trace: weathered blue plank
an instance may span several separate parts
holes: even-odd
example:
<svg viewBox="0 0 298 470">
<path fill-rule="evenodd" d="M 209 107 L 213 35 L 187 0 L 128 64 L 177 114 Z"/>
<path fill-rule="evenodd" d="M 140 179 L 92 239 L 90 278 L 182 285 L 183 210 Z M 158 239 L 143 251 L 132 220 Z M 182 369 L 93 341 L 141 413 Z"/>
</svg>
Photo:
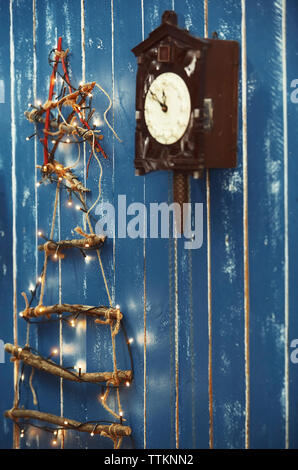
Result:
<svg viewBox="0 0 298 470">
<path fill-rule="evenodd" d="M 11 193 L 12 189 L 11 166 L 11 122 L 10 118 L 11 114 L 10 89 L 11 80 L 10 77 L 10 46 L 9 41 L 10 25 L 9 2 L 0 3 L 0 13 L 3 23 L 0 32 L 1 43 L 0 50 L 0 73 L 3 84 L 3 93 L 0 105 L 1 114 L 0 112 L 1 125 L 3 132 L 7 137 L 2 143 L 0 150 L 0 185 L 1 189 L 0 196 L 1 207 L 0 226 L 0 284 L 1 292 L 6 292 L 2 297 L 2 307 L 0 328 L 1 348 L 7 342 L 12 342 L 13 320 L 13 278 L 12 255 L 12 202 Z M 0 394 L 0 399 L 1 407 L 0 412 L 2 417 L 4 410 L 12 408 L 13 370 L 8 355 L 5 354 L 4 361 L 0 363 L 1 383 L 6 385 L 1 387 Z M 12 448 L 12 426 L 10 420 L 1 419 L 1 439 L 0 444 L 1 448 Z"/>
<path fill-rule="evenodd" d="M 247 111 L 248 125 L 248 198 L 250 285 L 250 356 L 251 418 L 250 435 L 252 448 L 283 448 L 285 441 L 285 421 L 284 408 L 285 404 L 284 335 L 284 241 L 283 196 L 283 124 L 282 83 L 281 2 L 277 1 L 268 7 L 265 3 L 252 4 L 247 2 L 247 22 L 248 107 Z"/>
<path fill-rule="evenodd" d="M 294 341 L 298 339 L 298 321 L 296 313 L 297 309 L 297 296 L 295 295 L 298 276 L 298 270 L 296 261 L 298 256 L 297 247 L 297 232 L 298 228 L 297 205 L 298 198 L 297 189 L 297 174 L 298 170 L 296 157 L 297 139 L 298 104 L 296 98 L 295 90 L 297 86 L 293 87 L 293 80 L 298 80 L 298 72 L 296 62 L 293 57 L 297 56 L 297 36 L 295 32 L 297 23 L 298 13 L 298 4 L 292 0 L 288 0 L 286 12 L 286 27 L 287 55 L 286 53 L 287 67 L 288 117 L 288 208 L 289 225 L 288 229 L 289 245 L 289 294 L 289 359 L 289 448 L 298 448 L 298 431 L 297 427 L 298 413 L 297 392 L 298 394 L 298 369 L 297 358 L 297 350 L 298 342 Z"/>
<path fill-rule="evenodd" d="M 243 258 L 243 178 L 242 155 L 241 83 L 241 70 L 239 70 L 240 85 L 239 102 L 238 164 L 236 169 L 218 170 L 210 170 L 211 272 L 212 296 L 212 351 L 213 373 L 214 425 L 214 448 L 245 448 L 245 425 L 244 421 L 245 407 L 244 343 L 244 315 L 243 311 L 244 299 Z M 215 30 L 220 39 L 241 41 L 241 2 L 232 0 L 210 2 L 208 14 L 208 22 L 209 38 Z"/>
<path fill-rule="evenodd" d="M 124 2 L 114 2 L 114 8 L 115 94 L 115 129 L 124 142 L 120 144 L 115 141 L 115 209 L 118 210 L 117 199 L 119 195 L 127 195 L 127 206 L 134 202 L 142 202 L 144 195 L 144 180 L 134 176 L 133 160 L 134 156 L 135 100 L 135 88 L 131 86 L 135 81 L 137 67 L 134 55 L 132 54 L 131 49 L 142 40 L 142 20 L 141 1 L 136 0 L 132 3 L 133 7 L 128 9 Z M 124 411 L 133 432 L 132 438 L 124 440 L 123 445 L 129 447 L 144 448 L 144 354 L 143 350 L 144 346 L 144 266 L 143 239 L 116 238 L 115 270 L 116 278 L 116 301 L 120 306 L 124 316 L 124 323 L 128 336 L 134 340 L 131 346 L 133 357 L 134 379 L 131 387 L 126 391 L 122 393 Z M 125 37 L 126 47 L 122 47 Z"/>
<path fill-rule="evenodd" d="M 173 366 L 174 352 L 174 343 L 170 340 L 171 328 L 174 324 L 174 297 L 170 298 L 173 293 L 169 288 L 169 277 L 174 270 L 173 258 L 169 259 L 169 239 L 148 239 L 146 241 L 146 304 L 147 326 L 147 409 L 147 448 L 158 448 L 162 447 L 169 448 L 175 446 L 175 420 L 173 420 L 175 407 L 173 392 L 175 388 L 175 382 Z M 154 172 L 140 178 L 145 178 L 145 199 L 148 215 L 150 210 L 150 203 L 157 203 L 168 202 L 169 180 L 167 172 Z M 167 0 L 159 1 L 144 2 L 144 38 L 148 37 L 149 33 L 160 25 L 163 11 L 171 8 L 171 2 Z M 161 435 L 156 430 L 159 422 L 163 422 L 164 435 L 161 443 Z"/>
<path fill-rule="evenodd" d="M 181 448 L 208 448 L 208 430 L 209 426 L 208 405 L 208 354 L 207 305 L 207 287 L 206 264 L 207 252 L 206 221 L 206 194 L 205 179 L 195 181 L 191 176 L 189 180 L 190 190 L 190 201 L 193 206 L 193 215 L 195 203 L 203 203 L 204 212 L 203 231 L 203 245 L 198 249 L 185 249 L 185 237 L 178 241 L 177 251 L 178 263 L 178 293 L 179 323 L 179 353 L 180 375 L 179 393 L 180 435 L 179 444 Z M 187 1 L 182 2 L 175 2 L 175 10 L 178 15 L 178 23 L 192 34 L 198 37 L 204 37 L 204 2 L 200 1 L 195 4 Z M 185 396 L 191 396 L 190 400 L 184 400 Z"/>
</svg>

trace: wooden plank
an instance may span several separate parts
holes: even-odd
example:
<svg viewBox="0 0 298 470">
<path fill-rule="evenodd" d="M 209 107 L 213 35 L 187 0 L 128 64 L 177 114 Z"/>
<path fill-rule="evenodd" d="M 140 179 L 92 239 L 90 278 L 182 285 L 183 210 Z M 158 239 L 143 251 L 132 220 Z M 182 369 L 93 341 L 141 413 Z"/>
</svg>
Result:
<svg viewBox="0 0 298 470">
<path fill-rule="evenodd" d="M 243 257 L 244 249 L 243 226 L 243 186 L 244 182 L 242 144 L 242 121 L 240 117 L 238 136 L 238 165 L 236 169 L 210 170 L 210 216 L 211 238 L 211 271 L 212 293 L 212 357 L 214 416 L 214 447 L 219 448 L 233 447 L 238 448 L 245 448 L 245 424 L 244 417 L 245 411 L 244 340 L 243 336 L 244 326 L 244 292 Z M 214 1 L 209 4 L 208 15 L 208 27 L 209 37 L 216 30 L 219 39 L 241 41 L 241 13 L 240 2 L 229 2 Z M 239 104 L 239 113 L 241 116 L 241 94 Z"/>
<path fill-rule="evenodd" d="M 289 448 L 297 448 L 298 444 L 298 431 L 296 426 L 298 415 L 297 399 L 298 387 L 298 369 L 296 352 L 298 335 L 298 321 L 296 313 L 297 309 L 297 303 L 296 288 L 298 276 L 298 271 L 296 261 L 298 255 L 296 242 L 297 238 L 298 221 L 297 212 L 297 177 L 298 170 L 296 158 L 297 136 L 298 105 L 296 101 L 296 96 L 295 89 L 293 81 L 298 79 L 296 64 L 292 57 L 296 54 L 298 45 L 297 36 L 295 32 L 298 14 L 298 4 L 292 0 L 287 0 L 284 13 L 285 25 L 285 38 L 286 56 L 283 58 L 287 61 L 283 86 L 287 101 L 287 109 L 284 109 L 285 116 L 287 116 L 288 149 L 288 156 L 285 151 L 285 158 L 288 159 L 288 175 L 286 167 L 284 164 L 284 175 L 288 180 L 288 194 L 285 193 L 285 206 L 284 210 L 286 219 L 288 219 L 288 266 L 289 270 L 288 291 L 286 294 L 288 295 L 289 320 L 288 327 L 288 351 L 289 357 L 287 357 L 289 370 L 288 397 L 288 444 Z"/>
<path fill-rule="evenodd" d="M 0 277 L 0 285 L 1 291 L 7 294 L 2 296 L 2 309 L 10 313 L 5 318 L 1 314 L 1 338 L 4 343 L 6 338 L 13 339 L 13 274 L 12 263 L 13 259 L 12 218 L 13 209 L 12 204 L 12 194 L 11 147 L 11 138 L 3 140 L 0 150 L 0 178 L 1 182 L 0 197 L 1 208 L 0 227 L 0 270 L 2 274 Z M 3 82 L 2 88 L 3 92 L 0 106 L 1 112 L 1 123 L 4 135 L 10 136 L 12 131 L 11 126 L 11 81 L 10 70 L 11 44 L 9 43 L 10 31 L 10 19 L 9 2 L 0 3 L 0 12 L 3 23 L 0 33 L 0 78 Z M 0 394 L 0 399 L 4 407 L 11 407 L 12 401 L 12 392 L 14 384 L 13 369 L 6 356 L 5 363 L 1 363 L 1 371 L 2 377 L 5 377 L 5 387 L 1 387 Z M 4 423 L 2 436 L 0 444 L 1 448 L 10 448 L 12 445 L 12 427 L 8 426 Z"/>
<path fill-rule="evenodd" d="M 208 359 L 207 298 L 207 280 L 206 261 L 207 257 L 206 214 L 206 179 L 195 180 L 190 176 L 189 181 L 189 200 L 192 204 L 193 217 L 196 203 L 202 203 L 204 212 L 203 219 L 203 227 L 199 227 L 203 232 L 203 245 L 198 249 L 185 249 L 186 238 L 181 238 L 177 244 L 177 266 L 179 326 L 179 393 L 180 397 L 179 404 L 179 448 L 208 448 L 209 425 L 208 406 Z M 204 2 L 193 3 L 185 1 L 175 3 L 175 10 L 178 14 L 179 25 L 198 37 L 204 37 Z M 191 398 L 185 401 L 185 396 Z M 175 249 L 172 254 L 175 256 Z"/>
<path fill-rule="evenodd" d="M 142 202 L 144 195 L 144 179 L 134 176 L 133 160 L 134 156 L 135 100 L 135 90 L 134 85 L 137 66 L 131 50 L 136 44 L 142 40 L 142 5 L 140 0 L 134 0 L 128 9 L 125 2 L 113 2 L 114 38 L 115 126 L 118 134 L 124 141 L 120 144 L 115 141 L 115 210 L 119 210 L 118 195 L 127 195 L 127 207 L 134 201 Z M 134 380 L 130 388 L 122 392 L 123 407 L 129 423 L 133 430 L 133 440 L 124 442 L 122 446 L 143 448 L 146 434 L 146 389 L 144 373 L 146 367 L 144 349 L 144 307 L 146 303 L 144 260 L 144 244 L 142 239 L 119 238 L 119 233 L 116 242 L 115 268 L 116 284 L 115 300 L 126 314 L 125 325 L 128 336 L 133 338 L 132 349 L 134 373 Z M 122 366 L 129 367 L 129 359 L 125 350 L 122 335 L 119 346 L 125 360 Z M 119 223 L 115 222 L 118 231 Z M 123 47 L 124 37 L 126 45 Z"/>
<path fill-rule="evenodd" d="M 285 325 L 284 298 L 284 213 L 283 154 L 284 154 L 282 73 L 282 13 L 281 2 L 277 2 L 269 7 L 259 3 L 256 7 L 247 2 L 246 9 L 247 52 L 248 62 L 248 106 L 247 110 L 248 128 L 248 202 L 250 277 L 250 308 L 251 312 L 250 331 L 250 358 L 251 363 L 250 374 L 251 390 L 250 399 L 251 407 L 250 444 L 252 448 L 282 448 L 285 444 L 285 419 L 284 415 L 285 395 L 284 340 Z"/>
</svg>

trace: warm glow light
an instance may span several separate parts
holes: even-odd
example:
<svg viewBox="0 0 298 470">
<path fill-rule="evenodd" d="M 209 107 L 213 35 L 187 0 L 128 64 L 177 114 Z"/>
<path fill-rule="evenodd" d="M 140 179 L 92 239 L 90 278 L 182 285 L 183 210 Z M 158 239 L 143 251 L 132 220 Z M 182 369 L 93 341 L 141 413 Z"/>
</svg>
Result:
<svg viewBox="0 0 298 470">
<path fill-rule="evenodd" d="M 67 206 L 72 206 L 72 201 L 70 199 L 67 204 L 69 205 Z"/>
<path fill-rule="evenodd" d="M 68 137 L 66 140 L 66 143 L 70 143 L 70 139 Z"/>
<path fill-rule="evenodd" d="M 58 354 L 58 350 L 59 349 L 56 348 L 52 349 L 52 353 L 53 355 L 57 355 Z"/>
<path fill-rule="evenodd" d="M 27 141 L 31 140 L 30 139 L 27 135 L 26 140 Z"/>
<path fill-rule="evenodd" d="M 21 317 L 23 317 L 23 312 L 20 312 L 19 315 Z"/>
<path fill-rule="evenodd" d="M 66 419 L 64 422 L 64 425 L 68 425 L 68 421 Z"/>
<path fill-rule="evenodd" d="M 38 236 L 42 236 L 43 234 L 43 232 L 41 231 L 39 231 L 37 232 Z"/>
<path fill-rule="evenodd" d="M 93 123 L 96 127 L 99 126 L 99 121 L 98 120 L 94 120 Z"/>
<path fill-rule="evenodd" d="M 71 320 L 70 323 L 71 326 L 74 327 L 76 326 L 75 320 Z"/>
<path fill-rule="evenodd" d="M 47 171 L 47 166 L 45 164 L 43 167 L 43 171 Z"/>
<path fill-rule="evenodd" d="M 41 275 L 38 279 L 39 282 L 42 282 L 42 278 Z"/>
<path fill-rule="evenodd" d="M 22 352 L 22 348 L 20 346 L 18 349 L 18 352 Z"/>
<path fill-rule="evenodd" d="M 63 179 L 61 176 L 57 179 L 60 181 L 64 180 Z"/>
<path fill-rule="evenodd" d="M 120 411 L 119 413 L 120 417 L 123 417 L 123 411 Z"/>
<path fill-rule="evenodd" d="M 91 261 L 91 257 L 90 256 L 86 256 L 85 258 L 85 262 L 88 263 Z"/>
<path fill-rule="evenodd" d="M 23 382 L 25 377 L 23 373 L 21 376 L 21 379 Z"/>
<path fill-rule="evenodd" d="M 54 140 L 50 141 L 53 143 L 51 144 L 55 144 L 56 141 Z"/>
<path fill-rule="evenodd" d="M 133 338 L 129 338 L 128 342 L 129 344 L 133 343 L 134 339 Z"/>
<path fill-rule="evenodd" d="M 42 102 L 39 100 L 36 102 L 37 106 L 41 106 Z"/>
<path fill-rule="evenodd" d="M 38 187 L 42 184 L 39 182 L 38 182 L 36 183 L 36 187 Z"/>
<path fill-rule="evenodd" d="M 57 259 L 58 257 L 57 253 L 56 253 L 53 255 L 54 259 Z"/>
<path fill-rule="evenodd" d="M 85 245 L 86 248 L 90 247 L 90 245 L 91 244 L 87 243 Z"/>
<path fill-rule="evenodd" d="M 34 285 L 31 283 L 29 286 L 29 291 L 33 291 L 34 289 Z"/>
<path fill-rule="evenodd" d="M 55 167 L 58 171 L 62 169 L 62 166 L 60 165 L 56 165 Z"/>
<path fill-rule="evenodd" d="M 52 442 L 52 445 L 56 446 L 57 445 L 57 441 L 55 438 Z"/>
<path fill-rule="evenodd" d="M 80 210 L 82 208 L 78 205 L 76 205 L 76 210 Z"/>
<path fill-rule="evenodd" d="M 91 432 L 90 435 L 92 438 L 94 436 L 94 432 Z"/>
<path fill-rule="evenodd" d="M 79 86 L 81 86 L 85 83 L 83 81 L 80 81 Z"/>
<path fill-rule="evenodd" d="M 93 96 L 91 92 L 88 96 L 91 98 Z"/>
<path fill-rule="evenodd" d="M 129 387 L 130 386 L 130 382 L 128 381 L 126 381 L 126 386 Z"/>
<path fill-rule="evenodd" d="M 118 310 L 120 310 L 120 305 L 117 304 L 115 308 Z"/>
</svg>

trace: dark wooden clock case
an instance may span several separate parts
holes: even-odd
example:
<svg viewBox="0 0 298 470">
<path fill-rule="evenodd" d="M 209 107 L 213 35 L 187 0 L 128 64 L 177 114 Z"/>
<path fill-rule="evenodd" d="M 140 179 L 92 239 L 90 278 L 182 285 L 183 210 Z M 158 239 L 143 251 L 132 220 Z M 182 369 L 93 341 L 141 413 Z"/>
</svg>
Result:
<svg viewBox="0 0 298 470">
<path fill-rule="evenodd" d="M 205 39 L 197 38 L 177 26 L 177 14 L 172 11 L 166 11 L 163 15 L 162 24 L 150 34 L 148 38 L 132 50 L 138 61 L 138 69 L 136 83 L 136 122 L 135 145 L 135 162 L 136 174 L 143 174 L 156 170 L 172 170 L 192 174 L 196 177 L 201 177 L 205 168 L 234 168 L 237 163 L 238 94 L 238 81 L 239 47 L 238 42 L 216 39 Z M 191 115 L 188 127 L 181 139 L 172 145 L 163 145 L 157 142 L 150 134 L 145 123 L 144 112 L 145 97 L 150 85 L 157 76 L 166 72 L 173 72 L 181 76 L 189 89 L 191 100 Z"/>
</svg>

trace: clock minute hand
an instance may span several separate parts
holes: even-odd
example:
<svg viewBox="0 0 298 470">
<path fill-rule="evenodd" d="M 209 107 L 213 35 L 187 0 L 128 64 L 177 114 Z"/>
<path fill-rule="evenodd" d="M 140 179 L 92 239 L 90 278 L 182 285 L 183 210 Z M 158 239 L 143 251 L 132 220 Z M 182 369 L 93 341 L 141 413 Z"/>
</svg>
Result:
<svg viewBox="0 0 298 470">
<path fill-rule="evenodd" d="M 163 104 L 158 98 L 155 93 L 153 93 L 150 89 L 150 92 L 154 100 L 155 100 L 159 103 L 161 107 L 163 112 L 166 112 L 168 108 L 167 107 L 164 100 Z"/>
</svg>

